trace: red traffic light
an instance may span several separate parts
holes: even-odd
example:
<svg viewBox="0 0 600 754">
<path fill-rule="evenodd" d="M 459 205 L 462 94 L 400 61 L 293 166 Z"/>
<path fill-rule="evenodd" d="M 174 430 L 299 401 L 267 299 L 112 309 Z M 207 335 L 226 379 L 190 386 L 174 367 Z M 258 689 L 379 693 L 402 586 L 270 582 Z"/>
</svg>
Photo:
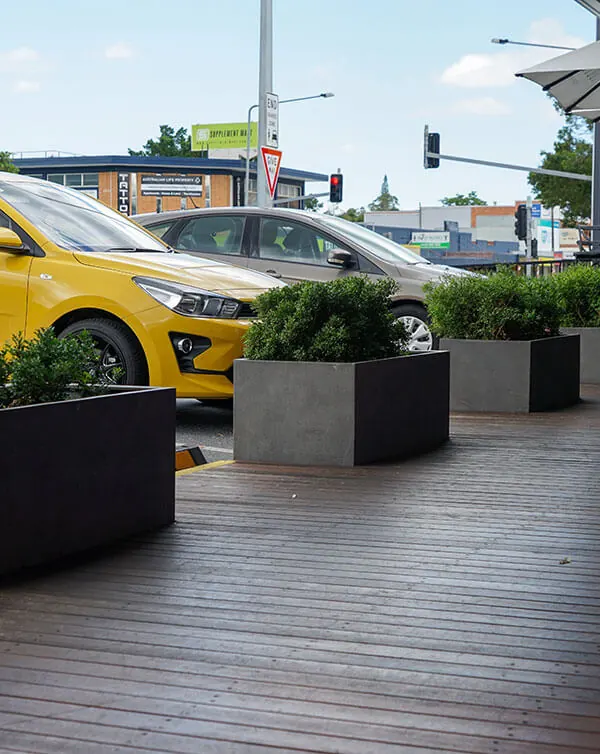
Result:
<svg viewBox="0 0 600 754">
<path fill-rule="evenodd" d="M 330 179 L 330 201 L 333 202 L 338 203 L 342 201 L 343 187 L 343 176 L 339 173 L 331 174 Z"/>
</svg>

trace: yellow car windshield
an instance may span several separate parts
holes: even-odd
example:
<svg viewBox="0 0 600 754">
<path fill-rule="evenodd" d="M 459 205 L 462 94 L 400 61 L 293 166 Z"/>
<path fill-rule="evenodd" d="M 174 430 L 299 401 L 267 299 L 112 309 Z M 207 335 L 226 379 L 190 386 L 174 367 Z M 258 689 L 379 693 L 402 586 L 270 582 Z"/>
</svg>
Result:
<svg viewBox="0 0 600 754">
<path fill-rule="evenodd" d="M 94 252 L 104 252 L 112 250 L 127 251 L 171 252 L 168 247 L 118 213 L 80 191 L 74 190 L 45 181 L 26 178 L 16 175 L 4 174 L 0 180 L 0 197 L 31 223 L 52 242 L 60 247 L 71 251 Z"/>
</svg>

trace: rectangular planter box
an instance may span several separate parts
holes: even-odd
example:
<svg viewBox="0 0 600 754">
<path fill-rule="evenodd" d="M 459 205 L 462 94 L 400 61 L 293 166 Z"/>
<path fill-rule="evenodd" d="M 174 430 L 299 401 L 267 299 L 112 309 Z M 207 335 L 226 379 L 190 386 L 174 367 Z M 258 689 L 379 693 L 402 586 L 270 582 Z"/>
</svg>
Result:
<svg viewBox="0 0 600 754">
<path fill-rule="evenodd" d="M 440 339 L 440 348 L 449 350 L 451 355 L 450 406 L 452 411 L 518 413 L 561 409 L 579 401 L 579 336 L 570 335 L 527 341 L 497 341 Z"/>
<path fill-rule="evenodd" d="M 397 459 L 425 452 L 437 447 L 449 437 L 449 354 L 442 352 L 431 352 L 375 361 L 350 363 L 287 362 L 236 360 L 234 364 L 234 458 L 241 461 L 257 463 L 348 467 L 378 461 Z"/>
<path fill-rule="evenodd" d="M 596 327 L 561 328 L 561 333 L 568 335 L 579 335 L 581 342 L 581 373 L 580 377 L 583 384 L 600 384 L 600 328 Z"/>
<path fill-rule="evenodd" d="M 153 530 L 173 522 L 175 498 L 175 391 L 171 389 L 122 388 L 114 394 L 0 410 L 0 575 L 43 563 L 89 549 L 111 544 L 121 539 Z"/>
</svg>

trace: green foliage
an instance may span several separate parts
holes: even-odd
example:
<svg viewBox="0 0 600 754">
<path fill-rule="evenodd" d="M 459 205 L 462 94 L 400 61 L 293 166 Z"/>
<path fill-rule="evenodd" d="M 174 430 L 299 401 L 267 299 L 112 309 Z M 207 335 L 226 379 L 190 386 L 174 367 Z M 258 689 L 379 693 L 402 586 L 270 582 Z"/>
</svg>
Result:
<svg viewBox="0 0 600 754">
<path fill-rule="evenodd" d="M 407 334 L 403 324 L 395 318 L 390 308 L 389 297 L 397 286 L 390 278 L 374 282 L 363 276 L 355 277 L 347 276 L 328 283 L 306 282 L 287 287 L 271 289 L 257 298 L 254 304 L 259 318 L 250 328 L 245 339 L 245 357 L 256 360 L 339 362 L 355 362 L 386 358 L 401 355 L 407 348 Z"/>
<path fill-rule="evenodd" d="M 348 208 L 345 212 L 340 215 L 340 217 L 348 221 L 352 222 L 356 222 L 360 223 L 364 221 L 365 208 L 361 206 L 360 208 Z"/>
<path fill-rule="evenodd" d="M 460 339 L 503 340 L 531 340 L 559 334 L 560 310 L 556 288 L 551 279 L 520 276 L 507 272 L 501 272 L 485 277 L 446 277 L 441 283 L 426 283 L 426 303 L 431 320 L 432 330 L 441 337 Z"/>
<path fill-rule="evenodd" d="M 540 200 L 547 207 L 559 206 L 563 212 L 563 226 L 574 227 L 587 221 L 591 213 L 591 184 L 586 181 L 529 173 L 528 182 L 532 187 L 535 198 Z M 575 116 L 568 116 L 566 125 L 560 129 L 552 152 L 542 151 L 541 168 L 592 175 L 592 146 L 588 124 Z"/>
<path fill-rule="evenodd" d="M 0 151 L 0 171 L 15 173 L 19 173 L 19 170 L 13 163 L 11 159 L 10 152 L 4 151 Z"/>
<path fill-rule="evenodd" d="M 458 194 L 452 197 L 446 197 L 441 200 L 441 204 L 445 206 L 487 206 L 487 202 L 478 197 L 477 191 L 472 191 L 467 194 L 468 195 Z"/>
<path fill-rule="evenodd" d="M 315 212 L 320 211 L 323 207 L 323 203 L 319 201 L 317 197 L 310 197 L 304 200 L 304 209 Z"/>
<path fill-rule="evenodd" d="M 145 144 L 141 150 L 137 151 L 130 149 L 128 151 L 130 156 L 155 156 L 178 157 L 197 157 L 201 156 L 202 152 L 192 152 L 191 147 L 191 137 L 185 128 L 181 127 L 176 131 L 172 126 L 166 125 L 161 125 L 159 138 L 157 140 L 149 139 Z"/>
<path fill-rule="evenodd" d="M 397 211 L 399 208 L 398 198 L 390 193 L 387 175 L 385 175 L 383 180 L 380 194 L 374 201 L 369 204 L 369 210 L 374 211 Z"/>
<path fill-rule="evenodd" d="M 575 264 L 558 274 L 551 276 L 557 290 L 558 299 L 561 310 L 561 325 L 568 327 L 600 327 L 600 267 L 581 264 Z"/>
<path fill-rule="evenodd" d="M 79 393 L 86 395 L 93 394 L 94 366 L 96 356 L 93 340 L 88 332 L 60 339 L 55 335 L 52 327 L 45 330 L 38 330 L 31 339 L 26 341 L 21 334 L 15 335 L 0 351 L 0 408 L 66 400 L 75 386 Z"/>
</svg>

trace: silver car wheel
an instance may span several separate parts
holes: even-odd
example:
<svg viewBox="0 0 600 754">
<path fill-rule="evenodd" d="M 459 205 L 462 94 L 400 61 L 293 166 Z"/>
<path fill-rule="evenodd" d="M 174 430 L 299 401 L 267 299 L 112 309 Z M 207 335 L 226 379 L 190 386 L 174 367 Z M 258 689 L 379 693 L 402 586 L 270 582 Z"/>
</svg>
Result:
<svg viewBox="0 0 600 754">
<path fill-rule="evenodd" d="M 408 350 L 412 352 L 420 352 L 432 350 L 433 342 L 433 336 L 427 322 L 415 316 L 409 315 L 399 317 L 399 319 L 404 325 L 408 333 L 409 338 L 408 345 Z"/>
</svg>

